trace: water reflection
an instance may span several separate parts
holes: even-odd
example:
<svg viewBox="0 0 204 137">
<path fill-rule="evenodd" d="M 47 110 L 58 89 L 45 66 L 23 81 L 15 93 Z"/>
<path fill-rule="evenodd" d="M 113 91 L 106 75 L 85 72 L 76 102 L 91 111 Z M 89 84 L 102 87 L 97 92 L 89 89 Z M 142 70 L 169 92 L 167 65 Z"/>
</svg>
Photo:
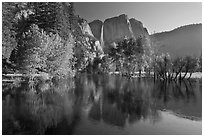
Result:
<svg viewBox="0 0 204 137">
<path fill-rule="evenodd" d="M 182 119 L 196 120 L 200 121 L 202 116 L 202 104 L 200 80 L 184 81 L 180 83 L 172 82 L 166 82 L 154 81 L 150 79 L 131 79 L 119 76 L 101 75 L 90 75 L 84 74 L 73 81 L 72 79 L 49 81 L 45 81 L 35 82 L 32 86 L 25 82 L 21 83 L 18 87 L 6 86 L 3 87 L 3 100 L 2 104 L 3 126 L 3 134 L 84 134 L 108 134 L 106 133 L 101 133 L 94 129 L 96 125 L 100 126 L 101 131 L 107 124 L 111 127 L 120 127 L 118 134 L 123 134 L 123 131 L 128 130 L 128 127 L 134 126 L 138 123 L 149 120 L 149 125 L 154 125 L 161 122 L 163 119 L 161 112 L 166 111 L 171 112 L 171 114 Z M 91 127 L 87 131 L 83 132 L 87 127 Z M 157 134 L 158 130 L 154 132 Z M 128 134 L 129 131 L 125 132 Z"/>
<path fill-rule="evenodd" d="M 72 114 L 72 107 L 73 103 L 72 98 L 72 92 L 68 92 L 74 87 L 74 83 L 69 80 L 63 80 L 58 83 L 54 83 L 52 86 L 52 82 L 38 82 L 35 86 L 31 88 L 29 84 L 26 82 L 21 83 L 21 86 L 14 89 L 13 93 L 5 96 L 3 94 L 3 100 L 2 104 L 3 110 L 3 134 L 44 134 L 48 127 L 58 126 L 57 125 L 60 121 L 65 120 L 69 122 L 73 119 L 71 118 Z"/>
</svg>

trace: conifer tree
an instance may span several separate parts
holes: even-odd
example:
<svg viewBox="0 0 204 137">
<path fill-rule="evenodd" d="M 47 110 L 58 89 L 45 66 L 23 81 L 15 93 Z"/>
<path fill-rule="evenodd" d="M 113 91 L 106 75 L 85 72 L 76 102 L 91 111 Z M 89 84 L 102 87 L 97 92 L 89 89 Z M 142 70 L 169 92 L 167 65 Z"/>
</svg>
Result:
<svg viewBox="0 0 204 137">
<path fill-rule="evenodd" d="M 2 51 L 3 59 L 7 59 L 8 60 L 10 56 L 11 52 L 16 45 L 16 42 L 15 37 L 16 33 L 14 29 L 14 25 L 16 22 L 17 14 L 20 13 L 20 12 L 22 8 L 25 3 L 6 2 L 5 2 L 3 2 L 2 5 Z"/>
</svg>

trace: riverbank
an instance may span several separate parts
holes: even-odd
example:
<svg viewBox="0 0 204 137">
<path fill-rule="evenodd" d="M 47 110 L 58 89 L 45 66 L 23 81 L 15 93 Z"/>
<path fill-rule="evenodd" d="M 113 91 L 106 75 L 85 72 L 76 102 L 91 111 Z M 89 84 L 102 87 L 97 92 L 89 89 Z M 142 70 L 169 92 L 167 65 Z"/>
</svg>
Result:
<svg viewBox="0 0 204 137">
<path fill-rule="evenodd" d="M 43 73 L 37 74 L 19 74 L 21 73 L 17 74 L 2 74 L 2 82 L 15 82 L 16 80 L 21 81 L 23 81 L 27 78 L 32 78 L 37 77 L 41 79 L 42 80 L 47 80 L 51 78 L 53 78 L 47 73 L 41 72 Z"/>
<path fill-rule="evenodd" d="M 34 77 L 39 77 L 44 80 L 48 80 L 50 77 L 47 73 L 43 73 L 41 74 L 26 75 L 24 74 L 2 74 L 2 82 L 14 82 L 17 80 L 15 79 L 22 81 L 24 80 L 22 79 L 21 78 L 25 77 L 23 78 L 31 76 Z M 113 75 L 117 75 L 126 76 L 130 77 L 135 78 L 139 77 L 139 72 L 135 72 L 134 74 L 130 75 L 121 74 L 120 72 L 110 72 L 107 74 Z M 202 79 L 202 72 L 194 72 L 196 73 L 192 73 L 191 79 Z M 142 72 L 141 75 L 141 77 L 149 77 L 147 73 L 146 72 Z M 185 78 L 188 78 L 190 74 L 191 73 L 188 73 Z M 151 72 L 150 75 L 152 78 L 154 73 L 152 72 Z M 186 73 L 181 73 L 181 78 L 184 74 Z"/>
<path fill-rule="evenodd" d="M 194 78 L 192 79 L 199 78 L 197 79 L 202 79 L 202 72 L 194 72 L 196 73 L 192 73 L 191 79 Z M 130 75 L 129 76 L 129 77 L 133 77 L 134 78 L 139 77 L 139 72 L 135 72 L 134 74 Z M 109 72 L 109 74 L 120 75 L 127 76 L 123 74 L 122 74 L 119 72 Z M 146 77 L 148 74 L 145 72 L 141 72 L 141 77 Z M 188 78 L 190 76 L 190 72 L 189 74 L 188 72 L 185 78 Z M 152 72 L 150 72 L 150 76 L 152 76 L 153 78 L 154 73 Z M 181 73 L 181 77 L 183 77 L 185 74 L 186 73 Z"/>
</svg>

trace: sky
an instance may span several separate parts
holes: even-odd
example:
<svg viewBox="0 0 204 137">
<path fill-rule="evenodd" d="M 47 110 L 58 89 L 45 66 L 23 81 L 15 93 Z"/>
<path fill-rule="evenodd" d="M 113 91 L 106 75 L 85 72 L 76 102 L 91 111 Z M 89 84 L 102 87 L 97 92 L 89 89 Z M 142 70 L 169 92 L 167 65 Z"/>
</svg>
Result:
<svg viewBox="0 0 204 137">
<path fill-rule="evenodd" d="M 108 18 L 116 16 L 123 14 L 127 14 L 129 18 L 134 18 L 137 20 L 141 21 L 151 35 L 154 32 L 158 32 L 169 31 L 181 26 L 195 23 L 201 23 L 202 21 L 202 3 L 200 2 L 76 2 L 75 5 L 75 12 L 89 22 L 98 19 L 102 21 L 103 21 Z"/>
</svg>

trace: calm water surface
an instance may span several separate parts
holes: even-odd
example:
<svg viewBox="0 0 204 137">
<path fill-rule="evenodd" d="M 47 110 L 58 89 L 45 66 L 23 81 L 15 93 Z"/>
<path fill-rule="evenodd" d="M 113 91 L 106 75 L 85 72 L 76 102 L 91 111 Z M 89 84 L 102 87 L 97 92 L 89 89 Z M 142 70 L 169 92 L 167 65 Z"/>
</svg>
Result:
<svg viewBox="0 0 204 137">
<path fill-rule="evenodd" d="M 138 79 L 140 78 L 130 79 L 124 77 L 109 75 L 88 75 L 84 74 L 73 81 L 69 79 L 57 81 L 52 81 L 33 83 L 35 84 L 24 82 L 13 85 L 8 85 L 3 83 L 2 106 L 2 128 L 3 134 L 93 134 L 97 135 L 104 134 L 202 134 L 202 85 L 201 80 L 184 81 L 180 83 L 176 83 L 174 82 L 168 83 L 156 81 L 146 78 Z"/>
</svg>

